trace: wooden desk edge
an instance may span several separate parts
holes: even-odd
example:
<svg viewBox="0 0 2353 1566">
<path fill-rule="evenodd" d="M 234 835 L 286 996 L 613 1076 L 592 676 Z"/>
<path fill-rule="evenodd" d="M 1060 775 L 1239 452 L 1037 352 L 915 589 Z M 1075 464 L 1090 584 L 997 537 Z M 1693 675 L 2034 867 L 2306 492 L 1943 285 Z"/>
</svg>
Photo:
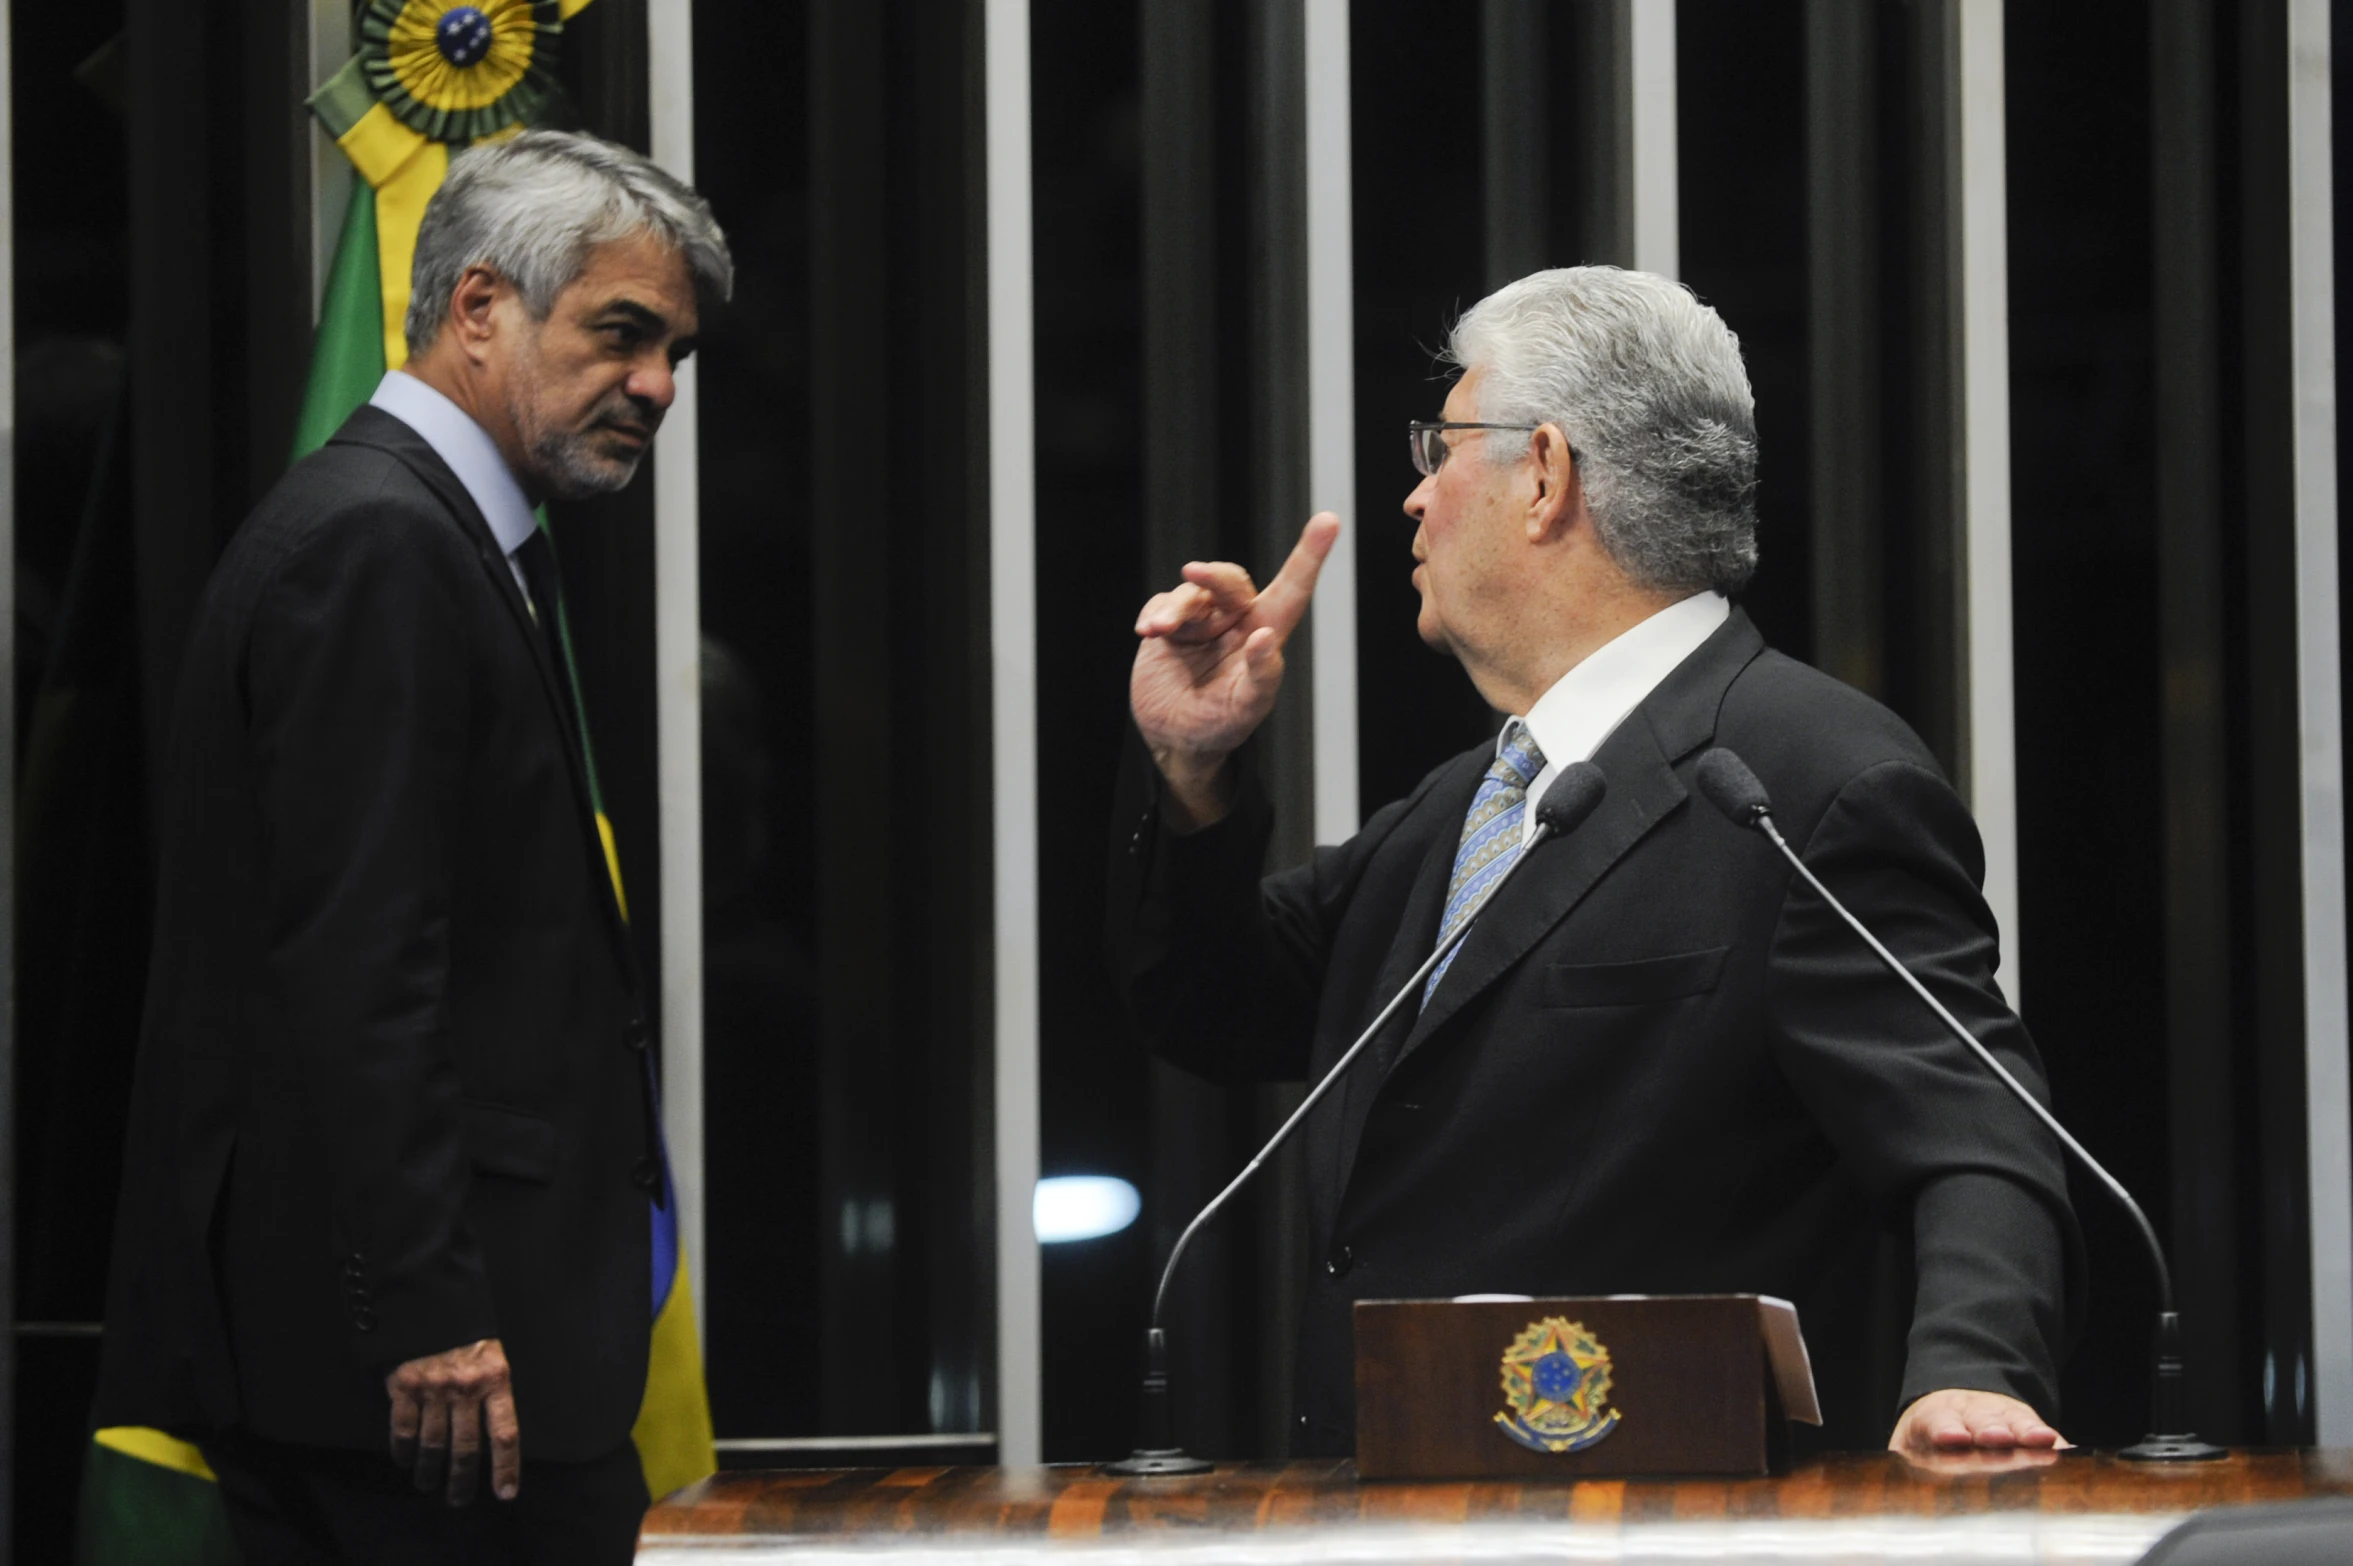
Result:
<svg viewBox="0 0 2353 1566">
<path fill-rule="evenodd" d="M 1958 1472 L 1931 1472 L 1887 1453 L 1839 1454 L 1811 1461 L 1780 1478 L 1474 1482 L 1358 1481 L 1348 1461 L 1221 1465 L 1209 1475 L 1175 1480 L 1113 1480 L 1092 1463 L 1027 1469 L 959 1468 L 740 1471 L 716 1475 L 663 1500 L 647 1515 L 644 1536 L 649 1543 L 705 1538 L 951 1536 L 1087 1538 L 1210 1529 L 1237 1534 L 1288 1529 L 1471 1523 L 1629 1526 L 1702 1518 L 1745 1520 L 1899 1517 L 1936 1518 L 1982 1514 L 2154 1514 L 2353 1493 L 2353 1449 L 2244 1449 L 2217 1463 L 2136 1465 L 2103 1453 L 2064 1456 L 2044 1465 L 2001 1472 L 1977 1464 Z"/>
</svg>

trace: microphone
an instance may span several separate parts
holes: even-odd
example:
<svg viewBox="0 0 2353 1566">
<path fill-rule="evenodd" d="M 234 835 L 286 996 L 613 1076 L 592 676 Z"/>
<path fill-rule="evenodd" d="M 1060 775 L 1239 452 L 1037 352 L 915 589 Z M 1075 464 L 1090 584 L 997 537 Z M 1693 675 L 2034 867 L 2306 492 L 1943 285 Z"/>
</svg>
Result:
<svg viewBox="0 0 2353 1566">
<path fill-rule="evenodd" d="M 2131 1217 L 2154 1264 L 2160 1303 L 2153 1346 L 2151 1413 L 2154 1431 L 2117 1455 L 2133 1461 L 2194 1461 L 2222 1458 L 2226 1449 L 2204 1442 L 2188 1430 L 2179 1323 L 2169 1264 L 2154 1227 L 2132 1195 L 2055 1118 L 1810 871 L 1774 825 L 1768 793 L 1753 771 L 1734 753 L 1719 746 L 1701 755 L 1695 775 L 1700 792 L 1733 823 L 1759 831 L 1870 949 L 2037 1118 L 2114 1197 Z"/>
<path fill-rule="evenodd" d="M 1410 997 L 1418 995 L 1430 972 L 1462 943 L 1476 919 L 1528 861 L 1536 847 L 1548 839 L 1567 835 L 1594 813 L 1606 791 L 1606 779 L 1591 761 L 1580 761 L 1563 768 L 1536 807 L 1536 824 L 1524 846 L 1458 929 L 1438 945 L 1236 1177 L 1193 1217 L 1174 1245 L 1156 1288 L 1146 1340 L 1146 1367 L 1140 1413 L 1141 1443 L 1129 1458 L 1104 1465 L 1104 1471 L 1123 1476 L 1171 1476 L 1208 1472 L 1213 1464 L 1185 1453 L 1174 1439 L 1165 1336 L 1160 1324 L 1170 1282 L 1191 1239 L 1278 1151 Z"/>
</svg>

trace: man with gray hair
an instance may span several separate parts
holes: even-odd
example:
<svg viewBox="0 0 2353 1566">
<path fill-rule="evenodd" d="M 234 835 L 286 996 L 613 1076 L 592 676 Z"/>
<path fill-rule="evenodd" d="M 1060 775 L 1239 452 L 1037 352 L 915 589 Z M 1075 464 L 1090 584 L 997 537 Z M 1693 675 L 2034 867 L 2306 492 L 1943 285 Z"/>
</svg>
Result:
<svg viewBox="0 0 2353 1566">
<path fill-rule="evenodd" d="M 1298 1362 L 1299 1451 L 1347 1452 L 1354 1420 L 1350 1310 L 1362 1298 L 1748 1292 L 1794 1300 L 1812 1348 L 1829 1444 L 2049 1449 L 2078 1242 L 2055 1141 L 1914 1001 L 1761 839 L 1691 797 L 1697 759 L 1715 745 L 1743 755 L 1772 791 L 1777 821 L 1807 860 L 2024 1082 L 2044 1082 L 2034 1046 L 1994 983 L 1998 933 L 1980 893 L 1983 854 L 1969 816 L 1920 740 L 1872 700 L 1770 650 L 1732 599 L 1756 567 L 1754 403 L 1735 337 L 1683 285 L 1641 273 L 1585 266 L 1527 276 L 1475 305 L 1455 327 L 1448 356 L 1461 371 L 1438 420 L 1411 425 L 1413 558 L 1423 640 L 1458 660 L 1503 727 L 1304 866 L 1260 880 L 1271 810 L 1240 753 L 1276 699 L 1285 642 L 1305 611 L 1339 519 L 1319 514 L 1265 589 L 1231 563 L 1195 563 L 1141 611 L 1130 703 L 1139 742 L 1124 779 L 1110 906 L 1112 946 L 1139 1030 L 1170 1059 L 1219 1079 L 1320 1077 L 1446 936 L 1470 931 L 1375 1041 L 1305 1134 L 1313 1251 Z M 1589 759 L 1608 785 L 1597 811 L 1497 890 L 1561 769 Z M 1909 1265 L 1911 1310 L 1900 1375 L 1877 1373 L 1871 1287 L 1881 1235 Z"/>
<path fill-rule="evenodd" d="M 156 929 L 109 1296 L 99 1423 L 162 1427 L 201 1444 L 247 1561 L 627 1561 L 648 1496 L 630 1435 L 645 1390 L 652 1295 L 652 1219 L 666 1192 L 645 1015 L 593 778 L 554 553 L 534 507 L 628 484 L 662 420 L 703 311 L 732 285 L 727 245 L 701 198 L 641 156 L 585 136 L 533 132 L 456 157 L 418 232 L 404 368 L 265 497 L 225 551 L 189 638 L 160 793 L 166 807 Z"/>
</svg>

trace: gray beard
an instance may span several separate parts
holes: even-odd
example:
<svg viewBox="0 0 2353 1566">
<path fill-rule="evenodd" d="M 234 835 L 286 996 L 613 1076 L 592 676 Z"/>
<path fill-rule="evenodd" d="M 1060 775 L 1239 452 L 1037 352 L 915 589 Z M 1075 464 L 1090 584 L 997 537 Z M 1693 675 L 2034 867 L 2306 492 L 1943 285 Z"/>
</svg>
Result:
<svg viewBox="0 0 2353 1566">
<path fill-rule="evenodd" d="M 602 457 L 593 450 L 597 420 L 607 411 L 601 403 L 587 428 L 573 431 L 537 429 L 533 410 L 519 405 L 511 394 L 507 414 L 518 432 L 524 434 L 524 450 L 539 488 L 548 499 L 567 501 L 587 499 L 619 491 L 632 481 L 643 454 L 619 463 Z M 532 341 L 526 363 L 525 384 L 536 387 L 540 379 L 537 340 Z M 628 406 L 626 399 L 607 397 L 617 413 Z"/>
<path fill-rule="evenodd" d="M 534 437 L 526 447 L 536 475 L 549 499 L 569 501 L 586 499 L 619 491 L 628 485 L 634 477 L 642 457 L 619 463 L 595 454 L 592 445 L 596 432 L 592 430 L 544 433 Z"/>
</svg>

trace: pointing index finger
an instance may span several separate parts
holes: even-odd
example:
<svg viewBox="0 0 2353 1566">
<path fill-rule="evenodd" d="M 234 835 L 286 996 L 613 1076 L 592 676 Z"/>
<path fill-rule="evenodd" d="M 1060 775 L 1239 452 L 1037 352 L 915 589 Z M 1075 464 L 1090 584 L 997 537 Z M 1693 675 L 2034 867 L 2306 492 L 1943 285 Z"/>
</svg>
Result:
<svg viewBox="0 0 2353 1566">
<path fill-rule="evenodd" d="M 1257 625 L 1273 629 L 1279 637 L 1287 639 L 1304 614 L 1312 598 L 1321 569 L 1339 535 L 1341 526 L 1339 516 L 1326 510 L 1311 517 L 1278 575 L 1259 593 L 1253 616 Z"/>
</svg>

